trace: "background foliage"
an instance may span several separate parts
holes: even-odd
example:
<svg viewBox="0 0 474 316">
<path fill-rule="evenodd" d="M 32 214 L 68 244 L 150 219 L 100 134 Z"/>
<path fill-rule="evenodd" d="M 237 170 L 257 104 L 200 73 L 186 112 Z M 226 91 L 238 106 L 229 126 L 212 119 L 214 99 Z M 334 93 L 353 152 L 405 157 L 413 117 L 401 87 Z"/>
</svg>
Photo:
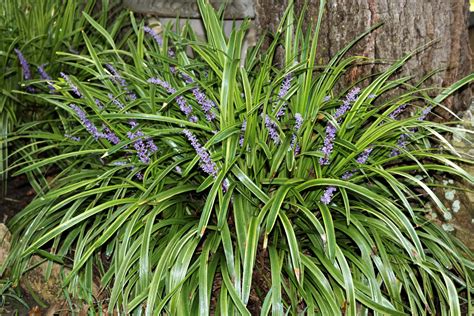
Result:
<svg viewBox="0 0 474 316">
<path fill-rule="evenodd" d="M 109 17 L 114 16 L 117 22 L 114 27 L 123 26 L 123 14 L 114 13 L 114 1 L 104 0 L 100 2 L 75 0 L 67 1 L 45 0 L 38 1 L 26 0 L 5 0 L 0 3 L 0 65 L 2 73 L 0 77 L 0 144 L 0 179 L 2 189 L 0 193 L 1 198 L 6 194 L 8 173 L 8 155 L 14 145 L 6 142 L 8 136 L 18 126 L 27 122 L 56 118 L 54 111 L 39 99 L 27 95 L 15 93 L 16 90 L 34 92 L 38 92 L 39 85 L 33 85 L 40 80 L 58 76 L 61 70 L 69 69 L 68 63 L 60 63 L 56 51 L 68 51 L 74 54 L 80 54 L 85 48 L 81 33 L 85 30 L 90 36 L 94 45 L 101 46 L 101 42 L 96 40 L 93 28 L 88 27 L 82 12 L 92 14 L 95 8 L 95 16 L 97 23 L 105 27 Z M 116 35 L 118 29 L 110 29 L 112 36 Z M 25 59 L 22 63 L 20 56 Z M 35 182 L 33 178 L 29 181 Z"/>
</svg>

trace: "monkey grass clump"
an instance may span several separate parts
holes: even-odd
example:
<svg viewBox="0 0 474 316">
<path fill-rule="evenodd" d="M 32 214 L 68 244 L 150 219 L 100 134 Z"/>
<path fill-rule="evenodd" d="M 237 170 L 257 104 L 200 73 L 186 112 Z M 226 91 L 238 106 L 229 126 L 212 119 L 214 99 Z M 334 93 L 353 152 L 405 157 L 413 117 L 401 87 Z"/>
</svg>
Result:
<svg viewBox="0 0 474 316">
<path fill-rule="evenodd" d="M 206 31 L 206 41 L 198 40 L 188 24 L 178 34 L 167 30 L 157 35 L 132 18 L 133 34 L 120 47 L 86 14 L 86 19 L 104 35 L 104 51 L 96 50 L 83 35 L 90 55 L 68 55 L 68 64 L 86 70 L 86 78 L 68 77 L 55 81 L 56 94 L 37 94 L 56 106 L 60 119 L 53 122 L 50 135 L 36 130 L 39 124 L 25 128 L 22 133 L 36 146 L 26 146 L 24 158 L 17 162 L 18 173 L 25 173 L 34 178 L 56 169 L 56 177 L 45 187 L 38 188 L 38 197 L 9 223 L 13 233 L 13 250 L 7 262 L 15 282 L 29 269 L 32 254 L 61 263 L 71 269 L 63 281 L 68 293 L 96 307 L 99 299 L 106 299 L 109 312 L 179 315 L 247 315 L 380 314 L 388 315 L 457 313 L 472 302 L 473 253 L 425 217 L 424 204 L 429 201 L 446 210 L 433 190 L 435 176 L 447 173 L 473 183 L 473 177 L 456 164 L 462 161 L 443 136 L 455 129 L 423 118 L 453 92 L 473 80 L 472 74 L 431 98 L 424 90 L 392 75 L 413 55 L 405 56 L 365 85 L 363 78 L 341 90 L 339 80 L 348 68 L 363 57 L 344 57 L 346 53 L 364 34 L 335 55 L 323 68 L 315 65 L 317 34 L 305 36 L 289 7 L 267 51 L 257 45 L 242 61 L 241 49 L 248 23 L 233 29 L 229 37 L 224 36 L 221 19 L 208 3 L 198 1 Z M 274 68 L 276 46 L 285 48 L 284 68 Z M 101 297 L 93 297 L 92 285 L 100 279 Z M 45 157 L 42 152 L 54 150 L 57 156 Z M 387 92 L 398 97 L 382 97 Z M 63 134 L 78 137 L 75 141 Z M 115 99 L 124 106 L 115 106 Z"/>
</svg>

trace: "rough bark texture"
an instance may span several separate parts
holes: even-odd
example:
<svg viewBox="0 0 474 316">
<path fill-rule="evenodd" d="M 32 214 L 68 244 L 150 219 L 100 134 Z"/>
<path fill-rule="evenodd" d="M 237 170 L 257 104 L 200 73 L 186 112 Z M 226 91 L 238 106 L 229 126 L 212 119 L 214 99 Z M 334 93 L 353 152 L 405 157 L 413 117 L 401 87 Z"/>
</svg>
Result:
<svg viewBox="0 0 474 316">
<path fill-rule="evenodd" d="M 405 75 L 410 74 L 420 78 L 434 69 L 443 69 L 427 83 L 432 86 L 445 87 L 471 72 L 471 55 L 469 46 L 468 25 L 469 4 L 466 0 L 331 0 L 327 2 L 320 35 L 319 49 L 321 60 L 327 60 L 354 38 L 378 22 L 384 22 L 383 26 L 372 33 L 354 47 L 350 53 L 387 61 L 392 61 L 432 40 L 438 41 L 430 47 L 410 59 L 400 74 Z M 287 4 L 287 0 L 256 0 L 256 16 L 259 29 L 274 31 Z M 445 103 L 456 113 L 469 108 L 471 91 L 467 88 Z M 348 80 L 383 70 L 384 64 L 370 67 L 358 67 L 352 70 Z M 319 6 L 319 0 L 308 0 L 308 11 L 305 16 L 307 26 L 316 21 Z M 303 6 L 304 0 L 295 0 L 297 11 Z M 446 113 L 439 113 L 446 117 Z"/>
</svg>

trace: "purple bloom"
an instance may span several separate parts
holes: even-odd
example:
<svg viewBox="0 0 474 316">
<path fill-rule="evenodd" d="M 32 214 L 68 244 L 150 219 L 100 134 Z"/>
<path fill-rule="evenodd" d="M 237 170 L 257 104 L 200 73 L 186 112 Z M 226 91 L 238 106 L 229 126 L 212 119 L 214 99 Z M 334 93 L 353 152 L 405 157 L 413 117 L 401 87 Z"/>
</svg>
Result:
<svg viewBox="0 0 474 316">
<path fill-rule="evenodd" d="M 344 99 L 343 103 L 336 111 L 334 118 L 339 121 L 342 116 L 350 109 L 352 103 L 357 100 L 357 97 L 360 91 L 360 88 L 356 87 L 351 90 L 346 96 L 345 101 Z"/>
<path fill-rule="evenodd" d="M 19 49 L 15 48 L 14 50 L 17 55 L 17 56 L 22 67 L 23 72 L 23 76 L 25 80 L 29 80 L 32 78 L 30 70 L 29 65 L 26 59 L 22 53 Z"/>
<path fill-rule="evenodd" d="M 153 29 L 147 26 L 145 26 L 143 30 L 151 36 L 152 36 L 158 45 L 161 46 L 162 44 L 162 40 L 161 36 L 156 33 Z"/>
<path fill-rule="evenodd" d="M 75 111 L 79 118 L 79 119 L 86 129 L 96 140 L 99 138 L 103 137 L 103 134 L 99 132 L 97 128 L 87 117 L 85 112 L 78 106 L 74 104 L 70 104 L 70 107 Z"/>
<path fill-rule="evenodd" d="M 150 154 L 155 152 L 159 149 L 158 148 L 155 144 L 151 138 L 148 138 L 146 141 L 146 145 Z"/>
<path fill-rule="evenodd" d="M 214 102 L 208 99 L 206 95 L 202 92 L 200 90 L 198 87 L 194 87 L 192 91 L 195 98 L 197 102 L 201 105 L 202 109 L 205 114 L 206 118 L 209 121 L 213 121 L 211 120 L 215 119 L 215 115 L 212 111 L 212 109 L 216 107 L 215 106 Z"/>
<path fill-rule="evenodd" d="M 245 118 L 244 120 L 241 127 L 241 133 L 240 137 L 239 142 L 240 147 L 243 147 L 244 144 L 245 130 L 246 132 L 247 122 Z"/>
<path fill-rule="evenodd" d="M 369 94 L 368 97 L 369 99 L 373 99 L 377 97 L 377 95 L 375 94 Z"/>
<path fill-rule="evenodd" d="M 177 96 L 176 98 L 176 102 L 177 102 L 180 108 L 180 109 L 186 116 L 190 116 L 192 112 L 192 107 L 189 105 L 187 103 L 184 97 L 182 96 Z"/>
<path fill-rule="evenodd" d="M 177 96 L 176 98 L 176 102 L 177 102 L 179 106 L 181 111 L 188 117 L 191 115 L 192 111 L 192 106 L 188 105 L 184 97 L 182 96 Z M 176 89 L 173 88 L 169 83 L 158 78 L 151 78 L 147 80 L 149 81 L 147 82 L 154 84 L 159 85 L 165 89 L 168 93 L 172 94 L 176 93 Z"/>
<path fill-rule="evenodd" d="M 418 119 L 419 121 L 423 121 L 426 117 L 431 111 L 433 107 L 431 106 L 426 107 L 422 112 L 421 115 Z"/>
<path fill-rule="evenodd" d="M 300 129 L 303 123 L 303 118 L 301 114 L 299 113 L 295 113 L 295 124 L 294 128 L 297 133 Z"/>
<path fill-rule="evenodd" d="M 115 68 L 110 64 L 106 64 L 105 66 L 109 71 L 112 75 L 112 80 L 116 83 L 122 86 L 122 87 L 126 87 L 127 85 L 126 81 L 125 81 Z"/>
<path fill-rule="evenodd" d="M 270 138 L 272 139 L 275 145 L 277 145 L 280 143 L 280 139 L 277 128 L 277 124 L 274 121 L 273 122 L 267 114 L 265 117 L 265 124 L 268 130 Z"/>
<path fill-rule="evenodd" d="M 178 174 L 182 174 L 182 170 L 180 166 L 176 166 L 175 169 L 175 170 Z"/>
<path fill-rule="evenodd" d="M 301 128 L 303 123 L 303 118 L 301 114 L 300 113 L 296 113 L 295 116 L 295 120 L 294 133 L 293 131 L 290 147 L 290 149 L 295 149 L 300 146 L 297 143 L 297 134 Z M 296 151 L 297 150 L 295 150 L 295 154 L 297 154 Z M 299 150 L 298 148 L 298 152 L 299 154 Z"/>
<path fill-rule="evenodd" d="M 108 93 L 108 97 L 118 108 L 122 110 L 124 109 L 124 105 L 110 93 Z"/>
<path fill-rule="evenodd" d="M 288 74 L 283 81 L 280 88 L 278 95 L 279 98 L 282 99 L 286 96 L 291 86 L 292 75 L 290 74 Z"/>
<path fill-rule="evenodd" d="M 52 79 L 49 75 L 45 70 L 44 68 L 46 64 L 43 64 L 37 67 L 37 68 L 41 78 L 45 80 L 52 80 Z"/>
<path fill-rule="evenodd" d="M 131 140 L 135 140 L 133 145 L 137 153 L 138 158 L 142 163 L 147 164 L 150 162 L 150 155 L 157 151 L 157 147 L 151 138 L 144 139 L 144 135 L 142 131 L 139 130 L 135 132 L 128 131 L 127 135 Z"/>
<path fill-rule="evenodd" d="M 401 105 L 391 113 L 389 115 L 390 118 L 395 120 L 398 115 L 402 112 L 404 111 L 404 110 L 407 106 L 407 104 L 403 104 Z"/>
<path fill-rule="evenodd" d="M 324 97 L 323 101 L 326 102 L 330 100 L 332 98 L 328 95 Z"/>
<path fill-rule="evenodd" d="M 198 88 L 200 87 L 194 87 L 192 90 L 194 96 L 198 104 L 200 104 L 203 111 L 208 121 L 212 121 L 216 117 L 214 113 L 213 114 L 212 109 L 216 108 L 214 102 L 207 98 L 207 96 Z M 181 74 L 186 83 L 191 84 L 195 81 L 190 77 L 190 76 L 183 72 Z"/>
<path fill-rule="evenodd" d="M 228 191 L 230 184 L 229 180 L 227 179 L 229 178 L 225 178 L 223 182 L 222 183 L 222 189 L 225 194 Z"/>
<path fill-rule="evenodd" d="M 354 174 L 352 171 L 346 171 L 341 177 L 341 179 L 346 180 L 350 179 Z"/>
<path fill-rule="evenodd" d="M 321 165 L 328 165 L 329 163 L 329 157 L 333 149 L 333 142 L 335 138 L 336 134 L 336 127 L 333 126 L 329 121 L 326 127 L 326 135 L 324 141 L 323 146 L 321 150 L 323 152 L 324 156 L 319 159 L 320 166 Z"/>
<path fill-rule="evenodd" d="M 143 180 L 143 176 L 144 177 L 142 173 L 141 172 L 137 172 L 135 175 L 135 177 L 139 180 Z"/>
<path fill-rule="evenodd" d="M 169 84 L 169 83 L 158 78 L 150 78 L 149 80 L 148 78 L 148 82 L 153 84 L 162 86 L 168 93 L 173 94 L 177 91 Z"/>
<path fill-rule="evenodd" d="M 278 120 L 285 115 L 286 111 L 286 107 L 285 105 L 287 104 L 283 104 L 276 114 L 275 117 L 276 115 L 277 120 Z"/>
<path fill-rule="evenodd" d="M 77 87 L 72 82 L 69 76 L 62 72 L 60 72 L 61 77 L 63 77 L 70 87 L 73 92 L 77 97 L 82 98 L 82 95 Z"/>
<path fill-rule="evenodd" d="M 99 99 L 95 98 L 94 101 L 100 111 L 101 110 L 103 109 L 103 106 Z"/>
<path fill-rule="evenodd" d="M 330 186 L 324 191 L 323 195 L 320 200 L 322 203 L 327 205 L 331 202 L 334 192 L 337 190 L 336 187 L 332 186 Z"/>
<path fill-rule="evenodd" d="M 134 120 L 129 120 L 129 126 L 130 124 L 131 128 L 134 128 L 138 126 L 138 123 Z"/>
<path fill-rule="evenodd" d="M 296 143 L 294 150 L 294 154 L 297 155 L 300 153 L 301 149 L 300 145 L 298 144 L 300 143 Z"/>
<path fill-rule="evenodd" d="M 355 160 L 360 164 L 365 164 L 369 156 L 373 149 L 373 147 L 371 146 L 367 148 L 359 155 L 359 157 Z"/>
<path fill-rule="evenodd" d="M 135 93 L 129 91 L 127 82 L 123 78 L 113 66 L 109 64 L 105 64 L 106 68 L 109 70 L 112 75 L 112 80 L 117 84 L 123 87 L 123 89 L 127 92 L 127 96 L 129 100 L 136 100 L 136 96 Z"/>
<path fill-rule="evenodd" d="M 180 73 L 182 77 L 185 81 L 186 83 L 190 84 L 194 82 L 194 81 L 190 76 L 183 72 Z"/>
<path fill-rule="evenodd" d="M 200 158 L 200 166 L 203 171 L 208 174 L 213 176 L 214 178 L 217 177 L 218 169 L 216 165 L 212 160 L 209 154 L 206 149 L 202 146 L 194 135 L 189 130 L 185 129 L 184 128 L 183 132 L 186 136 Z"/>
<path fill-rule="evenodd" d="M 64 134 L 65 137 L 74 141 L 78 142 L 80 141 L 80 137 L 73 136 L 68 134 Z"/>
<path fill-rule="evenodd" d="M 286 96 L 291 86 L 291 82 L 292 78 L 291 74 L 288 74 L 283 81 L 280 87 L 280 89 L 278 95 L 279 100 L 283 100 Z M 286 112 L 286 102 L 283 102 L 283 103 L 278 111 L 275 116 L 278 121 L 282 116 L 284 116 Z M 272 109 L 275 110 L 275 107 Z"/>
<path fill-rule="evenodd" d="M 396 148 L 392 149 L 390 156 L 393 157 L 398 156 L 400 153 L 400 149 L 402 149 L 406 148 L 408 136 L 407 134 L 402 134 L 397 141 L 397 144 L 398 148 Z"/>
<path fill-rule="evenodd" d="M 43 65 L 38 66 L 38 68 L 37 68 L 41 78 L 44 80 L 48 80 L 48 87 L 51 90 L 49 91 L 54 91 L 56 90 L 52 84 L 49 81 L 53 80 L 52 79 L 49 75 L 45 70 L 44 68 L 46 64 L 41 64 Z"/>
<path fill-rule="evenodd" d="M 120 141 L 120 140 L 116 135 L 115 133 L 110 130 L 107 126 L 103 125 L 103 137 L 109 141 L 111 143 L 115 145 L 119 143 Z"/>
</svg>

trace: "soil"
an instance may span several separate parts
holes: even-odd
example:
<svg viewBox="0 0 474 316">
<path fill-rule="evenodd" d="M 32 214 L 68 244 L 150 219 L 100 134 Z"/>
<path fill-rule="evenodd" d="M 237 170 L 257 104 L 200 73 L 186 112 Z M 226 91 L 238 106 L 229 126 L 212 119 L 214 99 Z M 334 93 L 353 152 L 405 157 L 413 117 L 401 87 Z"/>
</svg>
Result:
<svg viewBox="0 0 474 316">
<path fill-rule="evenodd" d="M 17 177 L 10 177 L 5 184 L 7 187 L 7 192 L 6 196 L 0 199 L 0 223 L 5 223 L 29 204 L 34 197 L 35 193 L 25 176 L 19 176 Z M 19 287 L 17 288 L 10 288 L 0 294 L 0 315 L 41 315 L 43 309 L 38 306 L 38 302 L 36 302 L 31 294 Z M 28 307 L 16 299 L 13 297 L 18 297 L 26 303 Z"/>
<path fill-rule="evenodd" d="M 7 223 L 7 221 L 28 205 L 33 198 L 35 194 L 34 190 L 30 186 L 26 176 L 20 176 L 11 178 L 8 179 L 6 184 L 7 188 L 7 192 L 6 196 L 2 199 L 0 199 L 0 223 Z"/>
</svg>

